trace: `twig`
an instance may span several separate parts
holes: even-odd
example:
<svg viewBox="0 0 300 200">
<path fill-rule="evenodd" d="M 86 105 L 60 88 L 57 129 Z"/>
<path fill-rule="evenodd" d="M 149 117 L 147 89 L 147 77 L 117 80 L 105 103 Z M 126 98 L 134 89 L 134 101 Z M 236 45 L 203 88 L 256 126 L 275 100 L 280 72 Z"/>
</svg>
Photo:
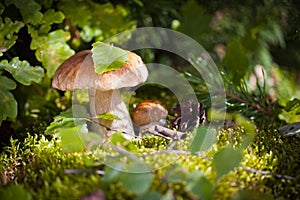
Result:
<svg viewBox="0 0 300 200">
<path fill-rule="evenodd" d="M 162 134 L 167 136 L 168 137 L 172 138 L 173 140 L 177 140 L 184 139 L 186 137 L 186 133 L 174 130 L 169 129 L 165 127 L 158 125 L 155 126 L 155 127 L 158 132 Z"/>
<path fill-rule="evenodd" d="M 269 171 L 258 170 L 251 168 L 245 167 L 241 167 L 242 169 L 253 173 L 257 173 L 263 175 L 268 175 L 272 176 L 276 178 L 282 178 L 292 180 L 296 178 L 293 177 L 288 175 L 284 175 L 268 172 Z"/>
<path fill-rule="evenodd" d="M 151 133 L 151 134 L 159 136 L 167 139 L 176 140 L 184 139 L 186 137 L 186 133 L 174 130 L 172 130 L 161 125 L 157 123 L 152 123 L 150 124 L 145 125 L 141 127 L 140 128 L 140 133 L 144 134 L 145 133 Z"/>
<path fill-rule="evenodd" d="M 175 141 L 173 140 L 169 146 L 168 145 L 167 150 L 172 150 L 175 145 L 176 145 L 177 141 Z"/>
<path fill-rule="evenodd" d="M 100 170 L 90 170 L 74 169 L 65 169 L 64 172 L 68 174 L 84 174 L 82 173 L 89 174 L 93 174 L 104 175 L 104 171 Z"/>
</svg>

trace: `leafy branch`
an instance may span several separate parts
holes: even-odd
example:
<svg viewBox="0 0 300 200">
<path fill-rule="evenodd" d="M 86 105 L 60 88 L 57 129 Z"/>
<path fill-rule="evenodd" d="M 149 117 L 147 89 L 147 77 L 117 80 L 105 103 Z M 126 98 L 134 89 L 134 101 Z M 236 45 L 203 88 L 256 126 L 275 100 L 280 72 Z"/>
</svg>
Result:
<svg viewBox="0 0 300 200">
<path fill-rule="evenodd" d="M 249 92 L 246 85 L 243 80 L 240 86 L 238 86 L 235 84 L 227 84 L 227 89 L 226 93 L 227 101 L 226 99 L 227 109 L 230 112 L 239 112 L 241 113 L 250 119 L 257 121 L 255 122 L 260 122 L 264 120 L 264 119 L 273 120 L 273 122 L 280 123 L 281 121 L 278 115 L 281 111 L 282 106 L 279 105 L 277 101 L 273 101 L 271 98 L 260 85 L 256 85 L 259 89 L 257 94 Z M 225 83 L 230 80 L 226 79 Z"/>
<path fill-rule="evenodd" d="M 7 119 L 14 120 L 17 115 L 17 102 L 14 97 L 10 90 L 14 90 L 17 86 L 14 80 L 13 80 L 3 75 L 4 71 L 10 73 L 16 81 L 24 85 L 29 85 L 33 82 L 39 83 L 44 76 L 44 69 L 39 66 L 34 67 L 30 65 L 27 61 L 20 61 L 18 57 L 14 57 L 9 63 L 7 60 L 2 60 L 0 63 L 0 84 L 1 82 L 0 91 L 0 97 L 2 100 L 0 104 L 0 126 L 2 121 Z"/>
<path fill-rule="evenodd" d="M 226 102 L 226 108 L 227 112 L 232 113 L 239 113 L 248 118 L 255 121 L 260 125 L 263 125 L 265 121 L 269 122 L 266 124 L 279 123 L 284 123 L 279 117 L 279 115 L 282 111 L 283 107 L 277 101 L 272 99 L 265 89 L 265 85 L 261 86 L 258 82 L 257 85 L 257 91 L 250 91 L 247 85 L 245 80 L 243 79 L 238 83 L 233 82 L 232 76 L 228 72 L 224 70 L 220 70 L 223 80 L 225 88 Z M 189 73 L 182 73 L 187 79 L 192 84 L 195 89 L 198 99 L 205 104 L 205 108 L 209 108 L 210 104 L 210 95 L 208 95 L 208 88 L 204 87 L 205 83 L 204 80 Z"/>
</svg>

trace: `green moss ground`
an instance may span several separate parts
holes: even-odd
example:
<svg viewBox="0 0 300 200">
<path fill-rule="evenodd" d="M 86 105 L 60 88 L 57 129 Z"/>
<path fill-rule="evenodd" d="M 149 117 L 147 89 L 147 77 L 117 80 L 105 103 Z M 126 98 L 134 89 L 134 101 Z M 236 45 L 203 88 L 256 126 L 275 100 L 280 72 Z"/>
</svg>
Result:
<svg viewBox="0 0 300 200">
<path fill-rule="evenodd" d="M 181 177 L 174 178 L 169 175 L 170 162 L 178 168 L 178 174 L 187 174 L 197 171 L 202 171 L 205 176 L 213 184 L 213 199 L 245 199 L 244 197 L 252 199 L 258 199 L 262 197 L 273 199 L 299 199 L 300 183 L 300 177 L 299 173 L 300 167 L 300 140 L 296 138 L 285 138 L 275 131 L 260 131 L 253 142 L 248 148 L 243 151 L 243 159 L 239 167 L 227 174 L 217 181 L 214 167 L 211 160 L 212 156 L 220 149 L 229 144 L 239 145 L 240 137 L 245 131 L 240 128 L 220 131 L 217 143 L 208 151 L 201 156 L 189 154 L 156 154 L 143 158 L 144 162 L 155 169 L 153 172 L 154 178 L 148 191 L 155 191 L 155 193 L 176 195 L 177 199 L 195 199 L 192 193 L 186 190 L 187 181 Z M 97 189 L 103 189 L 107 199 L 134 199 L 137 195 L 128 190 L 118 181 L 111 184 L 104 184 L 102 175 L 83 173 L 67 174 L 64 169 L 99 170 L 105 169 L 105 165 L 99 164 L 91 166 L 89 161 L 101 162 L 104 158 L 104 152 L 100 149 L 93 152 L 67 153 L 63 152 L 60 139 L 48 139 L 44 137 L 28 136 L 22 144 L 11 140 L 11 146 L 1 155 L 2 171 L 0 195 L 10 185 L 22 185 L 31 195 L 33 199 L 79 199 L 84 195 Z M 152 152 L 160 148 L 164 149 L 170 142 L 154 136 L 149 136 L 141 141 L 132 143 L 137 147 L 139 152 Z M 188 139 L 177 143 L 183 151 L 188 152 L 189 144 Z M 279 175 L 288 175 L 294 179 L 287 179 Z M 271 172 L 273 175 L 264 173 Z"/>
</svg>

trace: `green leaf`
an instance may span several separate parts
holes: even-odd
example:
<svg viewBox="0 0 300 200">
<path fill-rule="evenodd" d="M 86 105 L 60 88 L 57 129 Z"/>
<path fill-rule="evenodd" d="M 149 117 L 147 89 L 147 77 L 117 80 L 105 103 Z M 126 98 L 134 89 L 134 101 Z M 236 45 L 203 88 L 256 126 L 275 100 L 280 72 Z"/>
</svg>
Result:
<svg viewBox="0 0 300 200">
<path fill-rule="evenodd" d="M 232 196 L 231 200 L 262 200 L 260 199 L 268 200 L 272 200 L 274 199 L 272 195 L 260 192 L 259 190 L 241 190 L 243 191 L 239 191 Z"/>
<path fill-rule="evenodd" d="M 289 123 L 299 122 L 300 118 L 300 100 L 296 98 L 294 98 L 286 103 L 286 105 L 280 114 L 279 117 Z"/>
<path fill-rule="evenodd" d="M 71 108 L 66 111 L 65 111 L 54 117 L 54 121 L 48 126 L 45 132 L 47 134 L 54 134 L 58 132 L 59 128 L 67 128 L 79 126 L 86 124 L 86 122 L 90 120 L 89 117 L 89 115 L 86 110 L 84 106 L 80 105 L 73 105 L 72 108 Z M 74 112 L 75 114 L 72 113 Z"/>
<path fill-rule="evenodd" d="M 38 2 L 40 5 L 41 6 L 46 9 L 48 9 L 52 7 L 54 2 L 56 1 L 54 0 L 38 0 Z"/>
<path fill-rule="evenodd" d="M 58 8 L 64 13 L 66 18 L 70 20 L 70 24 L 75 27 L 79 27 L 80 32 L 80 36 L 85 42 L 89 42 L 93 39 L 96 41 L 102 41 L 108 38 L 121 32 L 130 30 L 135 28 L 136 22 L 132 20 L 128 20 L 129 13 L 127 9 L 119 4 L 120 5 L 114 5 L 110 2 L 102 4 L 97 3 L 89 0 L 85 1 L 75 0 L 63 0 L 59 1 Z M 128 39 L 125 36 L 124 40 Z"/>
<path fill-rule="evenodd" d="M 5 18 L 4 21 L 0 17 L 0 52 L 5 52 L 12 47 L 15 43 L 18 37 L 15 33 L 18 33 L 20 29 L 24 26 L 24 23 L 23 23 L 19 21 L 12 22 L 10 18 Z"/>
<path fill-rule="evenodd" d="M 15 119 L 17 115 L 17 103 L 14 97 L 10 91 L 8 90 L 12 90 L 16 88 L 16 83 L 12 80 L 4 76 L 1 76 L 0 74 L 0 100 L 1 98 L 0 105 L 0 127 L 2 122 L 2 121 L 7 119 L 7 118 L 11 120 Z"/>
<path fill-rule="evenodd" d="M 120 175 L 122 170 L 124 169 L 124 165 L 120 162 L 118 162 L 106 166 L 104 171 L 104 175 L 102 179 L 102 182 L 106 185 L 108 185 L 114 183 L 119 180 Z"/>
<path fill-rule="evenodd" d="M 96 4 L 92 3 L 91 5 L 92 9 L 92 14 L 91 27 L 94 29 L 98 29 L 100 24 L 101 31 L 101 35 L 96 35 L 94 36 L 96 40 L 96 41 L 100 41 L 122 32 L 130 30 L 135 28 L 136 26 L 136 22 L 132 20 L 127 20 L 129 19 L 128 15 L 131 13 L 126 8 L 120 5 L 121 4 L 117 5 L 116 6 L 109 2 L 108 3 L 102 4 Z M 124 37 L 124 41 L 125 40 L 129 39 L 126 37 Z M 101 10 L 104 12 L 99 12 L 99 10 Z M 120 41 L 115 41 L 118 42 Z"/>
<path fill-rule="evenodd" d="M 93 38 L 97 36 L 102 34 L 102 30 L 99 28 L 93 28 L 89 26 L 85 25 L 84 27 L 83 25 L 83 28 L 80 34 L 81 37 L 83 41 L 88 42 L 92 41 Z"/>
<path fill-rule="evenodd" d="M 137 197 L 135 200 L 162 200 L 162 195 L 156 191 L 150 191 L 148 192 L 147 192 Z M 173 197 L 170 199 L 174 199 Z"/>
<path fill-rule="evenodd" d="M 0 192 L 0 199 L 5 200 L 19 199 L 26 200 L 31 200 L 32 198 L 31 194 L 23 188 L 24 187 L 20 185 L 16 185 L 10 184 L 10 185 L 6 187 L 1 189 Z"/>
<path fill-rule="evenodd" d="M 172 165 L 166 170 L 165 175 L 166 178 L 169 183 L 179 183 L 184 181 L 186 177 L 187 171 L 182 167 L 178 165 Z"/>
<path fill-rule="evenodd" d="M 126 139 L 121 132 L 115 132 L 110 138 L 111 143 L 114 145 L 120 145 L 124 148 L 129 151 L 134 152 L 138 149 L 137 148 L 131 141 Z"/>
<path fill-rule="evenodd" d="M 114 120 L 120 120 L 120 118 L 113 114 L 108 112 L 108 113 L 99 114 L 97 117 L 97 118 L 107 120 L 113 121 Z"/>
<path fill-rule="evenodd" d="M 230 146 L 222 149 L 214 155 L 213 159 L 213 163 L 216 170 L 216 178 L 219 179 L 224 175 L 228 173 L 236 167 L 237 167 L 242 159 L 242 155 L 241 152 L 235 150 Z"/>
<path fill-rule="evenodd" d="M 215 137 L 212 131 L 210 131 L 208 127 L 202 126 L 197 129 L 197 130 L 194 138 L 191 145 L 191 152 L 194 153 L 201 151 L 203 151 L 207 150 L 212 146 L 215 141 Z"/>
<path fill-rule="evenodd" d="M 10 79 L 5 76 L 0 75 L 0 89 L 3 90 L 13 90 L 15 89 L 17 85 L 16 84 L 13 80 Z"/>
<path fill-rule="evenodd" d="M 56 11 L 52 9 L 48 9 L 44 14 L 41 20 L 41 26 L 39 28 L 39 32 L 40 34 L 44 34 L 48 33 L 51 29 L 51 25 L 54 23 L 61 23 L 63 21 L 64 17 L 63 13 L 61 12 L 54 12 Z"/>
<path fill-rule="evenodd" d="M 90 150 L 99 147 L 100 144 L 102 144 L 103 140 L 98 134 L 94 133 L 87 133 L 87 129 L 85 123 L 84 125 L 68 128 L 62 128 L 58 129 L 58 134 L 61 138 L 63 150 L 66 152 L 81 152 L 87 149 Z"/>
<path fill-rule="evenodd" d="M 240 41 L 236 40 L 228 43 L 226 51 L 226 54 L 222 62 L 222 65 L 228 68 L 232 74 L 233 81 L 236 83 L 239 83 L 241 79 L 245 76 L 248 71 L 249 67 L 249 60 L 246 53 L 245 52 Z"/>
<path fill-rule="evenodd" d="M 79 128 L 77 127 L 74 127 L 70 128 L 63 128 L 59 129 L 59 135 L 61 138 L 63 150 L 66 152 L 82 152 L 85 148 L 84 142 L 83 142 L 81 137 L 80 136 L 81 133 Z"/>
<path fill-rule="evenodd" d="M 37 49 L 36 50 L 35 54 L 37 58 L 41 63 L 42 61 L 43 66 L 47 71 L 47 76 L 51 78 L 54 74 L 59 65 L 75 53 L 70 47 L 67 43 L 67 42 L 70 38 L 70 34 L 69 33 L 59 29 L 51 32 L 46 36 L 39 36 L 38 31 L 33 28 L 34 27 L 29 26 L 28 29 L 32 37 L 32 41 L 30 47 L 33 50 Z"/>
<path fill-rule="evenodd" d="M 59 9 L 64 13 L 66 18 L 71 20 L 73 26 L 77 26 L 82 27 L 86 25 L 90 24 L 91 20 L 93 20 L 92 18 L 91 11 L 91 7 L 88 5 L 91 4 L 86 2 L 76 0 L 74 3 L 74 0 L 61 0 L 59 3 Z"/>
<path fill-rule="evenodd" d="M 285 108 L 284 109 L 285 111 L 290 112 L 296 115 L 299 115 L 300 113 L 300 100 L 298 99 L 294 99 L 288 102 L 287 103 Z"/>
<path fill-rule="evenodd" d="M 191 37 L 197 41 L 206 48 L 210 45 L 211 45 L 211 42 L 207 33 L 209 33 L 211 29 L 211 24 L 212 16 L 205 12 L 205 8 L 200 5 L 196 0 L 189 0 L 182 6 L 181 11 L 183 13 L 182 18 L 183 18 L 181 23 L 178 29 L 179 31 L 184 33 Z"/>
<path fill-rule="evenodd" d="M 18 57 L 14 57 L 8 64 L 6 60 L 1 61 L 0 65 L 0 69 L 4 69 L 9 72 L 11 73 L 15 80 L 19 82 L 24 85 L 30 85 L 32 81 L 33 82 L 39 83 L 42 79 L 44 76 L 44 72 L 43 68 L 39 67 L 40 66 L 33 67 L 26 61 L 20 61 Z"/>
<path fill-rule="evenodd" d="M 130 191 L 136 194 L 141 194 L 147 191 L 150 186 L 152 182 L 153 175 L 149 172 L 150 173 L 135 173 L 137 174 L 131 173 L 122 173 L 122 177 L 121 181 L 124 187 Z"/>
<path fill-rule="evenodd" d="M 5 0 L 5 3 L 7 6 L 11 4 L 15 5 L 20 11 L 22 15 L 23 19 L 25 23 L 30 23 L 34 25 L 38 25 L 40 22 L 42 18 L 43 14 L 40 12 L 41 6 L 33 0 L 22 0 L 24 1 L 16 0 Z"/>
<path fill-rule="evenodd" d="M 130 166 L 130 171 L 134 173 L 132 173 L 122 172 L 121 174 L 120 181 L 125 188 L 137 195 L 143 194 L 144 193 L 148 190 L 151 185 L 153 179 L 153 175 L 145 164 L 141 163 L 134 162 L 133 165 Z M 140 173 L 143 171 L 150 171 L 145 173 Z"/>
<path fill-rule="evenodd" d="M 95 64 L 95 69 L 96 73 L 101 74 L 105 72 L 118 69 L 120 67 L 122 67 L 129 58 L 127 52 L 117 47 L 100 42 L 97 42 L 93 44 L 93 46 L 92 50 L 93 54 L 92 56 Z"/>
<path fill-rule="evenodd" d="M 74 122 L 74 119 L 72 118 L 67 118 L 61 117 L 60 115 L 55 117 L 53 122 L 51 122 L 51 124 L 46 128 L 45 133 L 46 134 L 48 135 L 58 133 L 58 129 L 61 128 L 74 127 L 76 126 Z"/>
<path fill-rule="evenodd" d="M 208 200 L 213 199 L 213 190 L 214 188 L 211 182 L 204 176 L 202 172 L 198 171 L 194 171 L 190 173 L 189 172 L 187 179 L 187 183 L 184 189 L 190 192 L 198 198 L 196 199 L 203 199 Z"/>
<path fill-rule="evenodd" d="M 124 142 L 128 142 L 127 141 L 123 136 L 121 132 L 117 132 L 113 134 L 110 139 L 111 143 L 115 145 L 119 144 L 123 144 Z"/>
<path fill-rule="evenodd" d="M 51 9 L 47 10 L 44 14 L 42 18 L 41 23 L 49 24 L 50 25 L 54 23 L 60 23 L 62 22 L 64 18 L 64 14 L 61 12 L 55 12 L 55 10 L 54 9 Z"/>
<path fill-rule="evenodd" d="M 0 14 L 2 14 L 5 9 L 4 5 L 1 3 L 0 4 Z"/>
<path fill-rule="evenodd" d="M 129 170 L 133 173 L 123 172 L 125 171 L 125 167 L 122 162 L 118 162 L 112 164 L 108 166 L 106 166 L 105 171 L 103 178 L 103 182 L 105 185 L 109 185 L 118 181 L 128 190 L 138 195 L 145 193 L 151 185 L 153 177 L 153 174 L 146 171 L 150 171 L 148 167 L 144 164 L 139 162 L 132 162 L 128 167 L 127 165 L 127 170 Z M 142 172 L 148 172 L 146 173 L 140 173 Z"/>
</svg>

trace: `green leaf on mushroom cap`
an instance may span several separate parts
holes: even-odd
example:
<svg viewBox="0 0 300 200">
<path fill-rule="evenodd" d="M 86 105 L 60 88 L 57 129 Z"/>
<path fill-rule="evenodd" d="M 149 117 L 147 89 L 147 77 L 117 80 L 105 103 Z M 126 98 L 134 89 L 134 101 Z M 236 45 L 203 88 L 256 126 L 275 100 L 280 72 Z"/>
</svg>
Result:
<svg viewBox="0 0 300 200">
<path fill-rule="evenodd" d="M 124 50 L 120 48 L 107 44 L 101 42 L 97 42 L 93 44 L 92 53 L 94 54 L 92 55 L 96 73 L 101 74 L 105 72 L 106 72 L 118 69 L 118 68 L 123 66 L 129 58 L 128 57 L 128 53 Z"/>
</svg>

